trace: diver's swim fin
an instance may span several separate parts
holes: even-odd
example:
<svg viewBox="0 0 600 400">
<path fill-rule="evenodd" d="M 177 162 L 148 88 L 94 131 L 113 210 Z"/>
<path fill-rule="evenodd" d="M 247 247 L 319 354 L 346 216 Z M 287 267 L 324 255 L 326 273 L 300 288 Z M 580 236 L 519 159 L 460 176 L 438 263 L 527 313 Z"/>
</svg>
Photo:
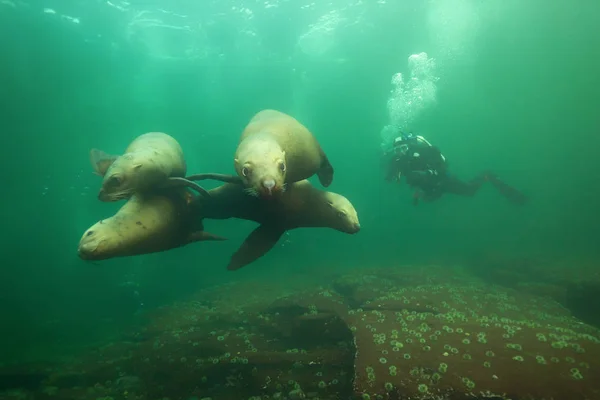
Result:
<svg viewBox="0 0 600 400">
<path fill-rule="evenodd" d="M 488 174 L 486 177 L 487 179 L 499 192 L 501 194 L 512 203 L 520 205 L 527 203 L 528 199 L 523 193 L 502 181 L 492 174 Z"/>
</svg>

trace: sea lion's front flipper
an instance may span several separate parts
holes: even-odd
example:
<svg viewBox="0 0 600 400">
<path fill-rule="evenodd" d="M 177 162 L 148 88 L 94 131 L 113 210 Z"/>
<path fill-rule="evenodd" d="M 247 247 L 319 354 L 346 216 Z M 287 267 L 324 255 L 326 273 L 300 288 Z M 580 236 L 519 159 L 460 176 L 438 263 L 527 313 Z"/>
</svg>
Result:
<svg viewBox="0 0 600 400">
<path fill-rule="evenodd" d="M 188 239 L 189 243 L 200 241 L 224 241 L 228 239 L 226 238 L 221 236 L 215 235 L 205 231 L 197 231 L 192 233 L 191 233 Z"/>
<path fill-rule="evenodd" d="M 162 185 L 161 188 L 182 187 L 187 187 L 194 190 L 204 197 L 211 197 L 208 191 L 199 185 L 184 178 L 180 177 L 170 177 L 165 184 Z"/>
<path fill-rule="evenodd" d="M 248 236 L 240 247 L 232 256 L 227 268 L 229 270 L 237 270 L 253 262 L 264 255 L 273 248 L 285 231 L 284 229 L 266 225 L 260 225 Z"/>
<path fill-rule="evenodd" d="M 331 185 L 334 175 L 334 171 L 333 167 L 324 153 L 322 156 L 322 162 L 320 168 L 317 172 L 318 179 L 323 187 L 327 187 Z"/>
<path fill-rule="evenodd" d="M 207 173 L 203 174 L 196 174 L 188 176 L 184 178 L 190 181 L 207 180 L 215 180 L 224 182 L 229 183 L 239 184 L 243 184 L 242 180 L 239 176 L 235 175 L 222 174 L 214 173 Z"/>
<path fill-rule="evenodd" d="M 94 148 L 90 152 L 90 160 L 95 173 L 100 176 L 104 176 L 109 168 L 117 158 L 118 156 L 110 155 L 100 150 Z"/>
</svg>

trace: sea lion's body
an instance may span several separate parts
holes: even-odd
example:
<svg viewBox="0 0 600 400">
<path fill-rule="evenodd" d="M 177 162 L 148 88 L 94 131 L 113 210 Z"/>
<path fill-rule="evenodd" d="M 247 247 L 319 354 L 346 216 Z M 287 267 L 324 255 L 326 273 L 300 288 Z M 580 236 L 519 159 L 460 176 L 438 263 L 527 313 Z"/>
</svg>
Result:
<svg viewBox="0 0 600 400">
<path fill-rule="evenodd" d="M 149 193 L 168 184 L 171 178 L 170 184 L 189 186 L 201 192 L 205 191 L 196 185 L 183 179 L 186 173 L 186 164 L 183 151 L 179 143 L 172 136 L 159 132 L 151 132 L 140 135 L 132 141 L 126 149 L 124 154 L 119 156 L 112 156 L 93 148 L 90 155 L 92 164 L 97 174 L 103 177 L 102 187 L 98 196 L 101 201 L 116 201 L 129 198 L 136 193 Z"/>
<path fill-rule="evenodd" d="M 244 184 L 251 192 L 265 196 L 284 191 L 286 185 L 306 179 L 317 173 L 320 182 L 324 187 L 328 187 L 333 179 L 334 170 L 316 138 L 307 128 L 294 118 L 284 113 L 274 110 L 263 110 L 256 114 L 247 125 L 241 135 L 234 159 L 234 166 L 238 175 L 242 180 Z"/>
<path fill-rule="evenodd" d="M 217 219 L 237 218 L 253 221 L 261 224 L 248 237 L 237 252 L 233 256 L 228 266 L 230 270 L 238 269 L 254 261 L 266 253 L 274 246 L 285 231 L 305 227 L 318 227 L 329 228 L 350 234 L 357 233 L 360 229 L 357 213 L 350 201 L 343 196 L 335 193 L 317 189 L 307 179 L 290 184 L 289 188 L 278 197 L 270 200 L 260 199 L 248 194 L 241 185 L 227 183 L 209 191 L 210 196 L 206 198 L 197 198 L 192 202 L 195 215 L 200 218 Z"/>
<path fill-rule="evenodd" d="M 164 251 L 183 246 L 192 242 L 208 240 L 226 240 L 220 237 L 204 232 L 201 220 L 194 219 L 190 213 L 190 203 L 191 195 L 183 189 L 179 188 L 146 195 L 137 194 L 131 197 L 115 215 L 107 219 L 99 221 L 85 232 L 79 243 L 78 253 L 81 258 L 87 260 L 103 260 L 111 258 L 146 254 Z"/>
</svg>

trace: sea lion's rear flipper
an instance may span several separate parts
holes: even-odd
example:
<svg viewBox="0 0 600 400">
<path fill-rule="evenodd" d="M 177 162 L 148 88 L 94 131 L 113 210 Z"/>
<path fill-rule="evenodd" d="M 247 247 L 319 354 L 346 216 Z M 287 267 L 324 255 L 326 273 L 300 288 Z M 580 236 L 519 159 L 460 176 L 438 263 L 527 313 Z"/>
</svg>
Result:
<svg viewBox="0 0 600 400">
<path fill-rule="evenodd" d="M 273 248 L 285 231 L 284 229 L 265 225 L 260 225 L 249 235 L 240 247 L 232 256 L 227 268 L 229 270 L 237 270 L 255 261 L 264 255 Z"/>
<path fill-rule="evenodd" d="M 187 187 L 194 190 L 204 197 L 210 197 L 210 193 L 199 185 L 194 182 L 190 181 L 185 178 L 179 177 L 170 177 L 165 184 L 162 185 L 161 188 L 183 187 Z"/>
<path fill-rule="evenodd" d="M 188 239 L 189 243 L 200 241 L 224 241 L 228 239 L 226 238 L 221 236 L 215 235 L 205 231 L 197 231 L 192 233 L 191 233 Z"/>
<path fill-rule="evenodd" d="M 322 156 L 322 162 L 320 168 L 317 172 L 318 179 L 323 187 L 327 187 L 331 185 L 334 175 L 334 171 L 333 167 L 324 153 Z"/>
<path fill-rule="evenodd" d="M 207 180 L 215 180 L 224 182 L 229 183 L 239 184 L 243 184 L 242 180 L 239 176 L 235 175 L 222 174 L 214 173 L 207 173 L 203 174 L 196 174 L 188 176 L 184 178 L 190 181 Z"/>
<path fill-rule="evenodd" d="M 94 148 L 90 152 L 90 159 L 92 166 L 94 170 L 94 173 L 100 176 L 104 176 L 109 168 L 117 158 L 119 156 L 110 155 L 100 150 Z"/>
</svg>

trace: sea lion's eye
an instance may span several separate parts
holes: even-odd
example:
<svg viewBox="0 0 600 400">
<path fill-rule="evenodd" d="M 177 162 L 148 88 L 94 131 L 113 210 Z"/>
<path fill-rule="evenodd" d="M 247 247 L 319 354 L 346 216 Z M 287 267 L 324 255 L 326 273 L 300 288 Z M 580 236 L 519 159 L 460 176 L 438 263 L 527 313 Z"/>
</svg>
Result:
<svg viewBox="0 0 600 400">
<path fill-rule="evenodd" d="M 244 177 L 247 177 L 250 173 L 250 171 L 248 167 L 243 167 L 241 172 Z"/>
<path fill-rule="evenodd" d="M 280 162 L 279 164 L 279 168 L 281 172 L 285 172 L 286 170 L 286 166 L 284 162 Z"/>
<path fill-rule="evenodd" d="M 340 211 L 336 214 L 338 214 L 338 217 L 343 218 L 346 216 L 346 213 L 342 211 Z"/>
<path fill-rule="evenodd" d="M 122 181 L 122 179 L 121 178 L 117 176 L 114 176 L 110 178 L 108 182 L 107 182 L 109 186 L 117 186 L 121 185 Z"/>
</svg>

